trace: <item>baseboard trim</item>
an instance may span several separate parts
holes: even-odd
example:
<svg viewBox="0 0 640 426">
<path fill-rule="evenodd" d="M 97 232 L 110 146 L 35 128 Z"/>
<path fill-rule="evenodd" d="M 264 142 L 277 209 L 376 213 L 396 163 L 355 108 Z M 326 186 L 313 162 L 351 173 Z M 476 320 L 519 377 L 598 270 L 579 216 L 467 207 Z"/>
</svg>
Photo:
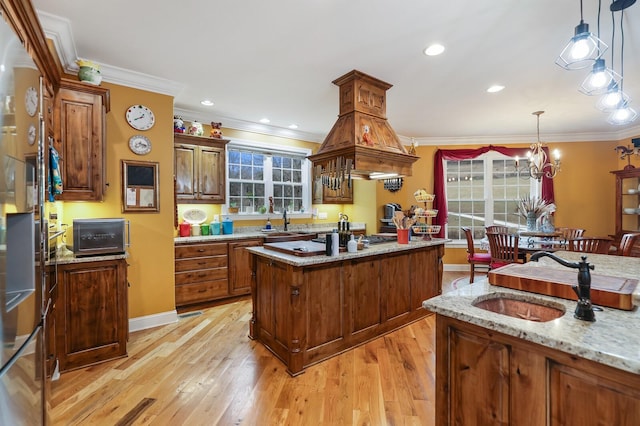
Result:
<svg viewBox="0 0 640 426">
<path fill-rule="evenodd" d="M 453 271 L 468 271 L 469 269 L 469 264 L 444 264 L 444 266 L 443 270 L 448 272 Z"/>
<path fill-rule="evenodd" d="M 155 314 L 139 317 L 129 319 L 129 332 L 134 332 L 178 322 L 178 316 L 176 310 L 169 311 Z"/>
</svg>

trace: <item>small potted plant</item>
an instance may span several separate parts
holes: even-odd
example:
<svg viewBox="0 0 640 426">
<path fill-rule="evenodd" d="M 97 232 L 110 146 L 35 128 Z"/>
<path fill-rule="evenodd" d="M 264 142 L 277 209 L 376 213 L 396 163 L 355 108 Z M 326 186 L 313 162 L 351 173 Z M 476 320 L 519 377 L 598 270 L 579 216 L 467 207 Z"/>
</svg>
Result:
<svg viewBox="0 0 640 426">
<path fill-rule="evenodd" d="M 229 203 L 228 212 L 231 213 L 238 213 L 239 208 L 238 207 L 237 202 L 231 202 Z"/>
</svg>

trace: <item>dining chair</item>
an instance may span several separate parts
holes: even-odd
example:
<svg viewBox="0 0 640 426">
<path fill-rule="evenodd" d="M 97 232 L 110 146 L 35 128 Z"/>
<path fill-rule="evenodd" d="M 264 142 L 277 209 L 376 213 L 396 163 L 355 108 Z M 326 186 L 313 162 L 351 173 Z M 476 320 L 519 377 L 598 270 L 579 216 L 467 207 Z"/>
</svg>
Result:
<svg viewBox="0 0 640 426">
<path fill-rule="evenodd" d="M 486 226 L 485 229 L 486 233 L 500 233 L 505 234 L 509 233 L 509 228 L 506 226 L 494 225 L 490 225 L 492 226 Z"/>
<path fill-rule="evenodd" d="M 584 235 L 585 229 L 579 228 L 563 227 L 556 228 L 556 231 L 562 234 L 558 237 L 560 244 L 566 248 L 568 245 L 568 241 L 574 239 L 582 237 Z"/>
<path fill-rule="evenodd" d="M 522 263 L 519 254 L 519 236 L 515 234 L 491 232 L 487 232 L 487 237 L 489 241 L 491 259 L 490 268 L 493 269 L 498 268 L 513 263 Z"/>
<path fill-rule="evenodd" d="M 470 266 L 470 283 L 474 283 L 474 278 L 475 272 L 477 267 L 485 268 L 488 270 L 490 269 L 491 257 L 491 253 L 476 253 L 475 251 L 473 235 L 471 229 L 467 227 L 461 227 L 465 234 L 467 243 L 467 259 Z"/>
<path fill-rule="evenodd" d="M 622 237 L 620 247 L 619 245 L 617 254 L 622 256 L 631 257 L 640 257 L 640 233 L 625 233 Z"/>
<path fill-rule="evenodd" d="M 568 251 L 588 253 L 603 254 L 609 254 L 609 250 L 613 242 L 613 239 L 608 237 L 582 237 L 570 240 L 569 241 Z"/>
</svg>

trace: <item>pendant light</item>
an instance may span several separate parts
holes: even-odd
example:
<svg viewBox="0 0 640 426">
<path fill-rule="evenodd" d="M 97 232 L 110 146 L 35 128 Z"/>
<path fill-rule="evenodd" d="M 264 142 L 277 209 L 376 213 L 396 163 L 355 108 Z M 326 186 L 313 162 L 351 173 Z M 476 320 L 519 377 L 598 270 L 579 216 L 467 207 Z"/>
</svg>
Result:
<svg viewBox="0 0 640 426">
<path fill-rule="evenodd" d="M 589 96 L 600 95 L 606 93 L 612 84 L 620 84 L 621 76 L 612 69 L 606 66 L 605 61 L 602 57 L 595 60 L 592 70 L 586 77 L 580 87 L 579 91 Z M 598 1 L 597 30 L 598 40 L 600 37 L 600 26 L 601 4 L 602 0 Z M 612 44 L 612 58 L 611 60 L 613 65 L 613 41 Z"/>
<path fill-rule="evenodd" d="M 638 114 L 634 109 L 630 107 L 630 97 L 623 91 L 624 59 L 624 30 L 623 26 L 624 10 L 625 9 L 635 3 L 635 0 L 619 0 L 612 2 L 610 8 L 612 15 L 612 45 L 614 44 L 615 28 L 615 22 L 614 11 L 621 11 L 620 22 L 621 41 L 620 58 L 620 71 L 621 77 L 619 82 L 615 84 L 611 83 L 607 91 L 599 100 L 596 107 L 602 111 L 610 113 L 607 122 L 613 125 L 625 125 L 631 123 L 637 118 Z M 612 64 L 613 62 L 613 52 L 614 50 L 612 46 Z"/>
<path fill-rule="evenodd" d="M 593 64 L 606 50 L 608 46 L 597 37 L 589 31 L 589 25 L 583 21 L 583 7 L 582 0 L 580 0 L 580 11 L 581 17 L 580 22 L 575 28 L 574 35 L 558 57 L 555 62 L 558 65 L 567 70 L 576 70 L 585 68 Z"/>
</svg>

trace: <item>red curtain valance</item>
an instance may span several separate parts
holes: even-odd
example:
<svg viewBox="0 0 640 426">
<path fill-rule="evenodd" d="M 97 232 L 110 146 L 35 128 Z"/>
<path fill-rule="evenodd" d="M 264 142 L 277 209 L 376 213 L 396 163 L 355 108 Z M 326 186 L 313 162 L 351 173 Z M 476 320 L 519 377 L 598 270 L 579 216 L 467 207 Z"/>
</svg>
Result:
<svg viewBox="0 0 640 426">
<path fill-rule="evenodd" d="M 448 150 L 438 149 L 435 154 L 434 163 L 434 192 L 435 196 L 434 205 L 434 209 L 438 209 L 438 214 L 435 220 L 436 225 L 441 225 L 441 229 L 438 237 L 443 238 L 448 217 L 447 203 L 445 189 L 444 160 L 453 160 L 457 161 L 477 158 L 477 157 L 490 151 L 496 151 L 504 155 L 511 157 L 518 156 L 524 158 L 530 149 L 526 148 L 511 148 L 491 145 L 475 149 L 454 149 Z M 550 203 L 554 203 L 554 195 L 553 180 L 543 176 L 542 181 L 542 198 Z M 542 147 L 548 156 L 549 152 L 547 147 Z"/>
</svg>

